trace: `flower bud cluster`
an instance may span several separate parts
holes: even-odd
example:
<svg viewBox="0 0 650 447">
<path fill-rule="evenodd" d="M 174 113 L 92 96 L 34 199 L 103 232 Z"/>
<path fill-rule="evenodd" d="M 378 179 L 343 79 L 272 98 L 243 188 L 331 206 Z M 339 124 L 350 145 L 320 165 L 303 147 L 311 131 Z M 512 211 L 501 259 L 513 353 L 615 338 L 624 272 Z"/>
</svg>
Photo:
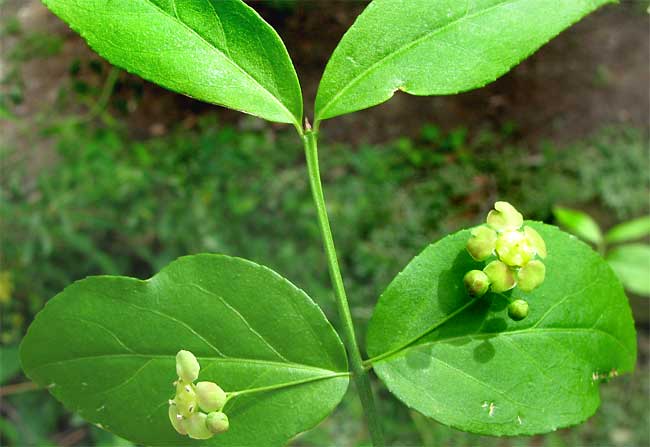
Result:
<svg viewBox="0 0 650 447">
<path fill-rule="evenodd" d="M 542 237 L 532 227 L 524 226 L 523 216 L 509 202 L 496 202 L 486 219 L 486 224 L 474 228 L 467 243 L 467 251 L 476 261 L 486 261 L 487 265 L 481 270 L 472 270 L 465 275 L 464 284 L 470 296 L 479 297 L 490 291 L 497 293 L 504 292 L 516 287 L 525 292 L 530 292 L 543 283 L 545 276 L 545 266 L 542 261 L 547 255 L 546 245 Z M 528 315 L 528 304 L 520 298 L 511 302 L 508 308 L 508 315 L 514 320 L 521 320 Z"/>
<path fill-rule="evenodd" d="M 182 350 L 176 354 L 176 371 L 179 379 L 174 382 L 176 392 L 174 398 L 169 401 L 169 417 L 172 425 L 179 434 L 186 435 L 193 439 L 208 439 L 217 434 L 227 431 L 229 427 L 228 416 L 222 411 L 227 399 L 227 395 L 215 382 L 203 382 L 193 383 L 199 378 L 200 366 L 195 356 L 190 351 Z"/>
</svg>

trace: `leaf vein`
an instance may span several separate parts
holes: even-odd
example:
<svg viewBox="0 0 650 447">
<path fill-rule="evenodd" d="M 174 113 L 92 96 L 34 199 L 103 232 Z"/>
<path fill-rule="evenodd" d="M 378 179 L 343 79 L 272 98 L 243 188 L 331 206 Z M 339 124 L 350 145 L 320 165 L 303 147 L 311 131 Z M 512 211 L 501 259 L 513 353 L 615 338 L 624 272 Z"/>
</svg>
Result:
<svg viewBox="0 0 650 447">
<path fill-rule="evenodd" d="M 268 340 L 256 330 L 252 326 L 244 316 L 233 306 L 221 296 L 204 288 L 198 284 L 194 283 L 179 283 L 178 286 L 189 285 L 208 295 L 213 296 L 216 298 L 242 321 L 250 332 L 263 342 L 270 350 L 282 360 L 286 362 L 290 361 L 280 353 L 276 349 Z"/>
<path fill-rule="evenodd" d="M 336 371 L 291 362 L 285 363 L 267 360 L 227 357 L 203 357 L 199 356 L 198 359 L 202 361 L 208 361 L 214 363 L 249 363 L 282 368 L 306 370 L 323 373 L 336 373 Z M 59 364 L 64 364 L 76 361 L 90 360 L 104 358 L 145 358 L 175 360 L 176 354 L 126 354 L 122 353 L 118 354 L 112 353 L 100 354 L 84 356 L 79 356 L 72 358 L 43 363 L 33 367 L 37 369 Z M 211 363 L 206 369 L 213 365 Z"/>
<path fill-rule="evenodd" d="M 127 351 L 134 354 L 139 354 L 137 352 L 125 344 L 117 335 L 114 331 L 103 325 L 94 321 L 89 320 L 79 317 L 72 318 L 66 317 L 60 317 L 60 320 L 80 321 L 89 324 L 94 325 L 102 329 L 114 338 L 115 341 Z"/>
<path fill-rule="evenodd" d="M 139 306 L 129 301 L 118 298 L 108 295 L 103 295 L 104 297 L 114 301 L 118 301 L 137 309 L 157 315 L 168 319 L 175 322 L 189 330 L 193 334 L 205 343 L 211 348 L 219 355 L 222 357 L 228 357 L 215 346 L 211 343 L 203 336 L 194 330 L 190 325 L 183 321 L 173 316 L 157 310 L 145 307 Z"/>
</svg>

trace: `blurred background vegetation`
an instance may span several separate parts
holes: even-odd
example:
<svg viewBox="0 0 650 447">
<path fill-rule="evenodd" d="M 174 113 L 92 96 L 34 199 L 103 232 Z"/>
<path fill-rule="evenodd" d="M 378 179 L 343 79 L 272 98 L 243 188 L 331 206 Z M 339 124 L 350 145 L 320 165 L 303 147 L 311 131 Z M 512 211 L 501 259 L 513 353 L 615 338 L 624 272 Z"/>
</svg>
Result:
<svg viewBox="0 0 650 447">
<path fill-rule="evenodd" d="M 109 66 L 35 0 L 0 0 L 2 50 L 0 66 L 1 173 L 0 181 L 0 444 L 20 446 L 130 446 L 128 442 L 88 425 L 63 408 L 44 391 L 32 389 L 20 372 L 16 348 L 32 318 L 45 302 L 73 281 L 94 274 L 119 274 L 147 278 L 177 256 L 202 252 L 220 252 L 247 258 L 271 267 L 307 291 L 336 323 L 337 319 L 305 170 L 301 143 L 291 129 L 202 104 L 166 91 Z M 362 335 L 378 295 L 411 257 L 444 234 L 477 223 L 497 198 L 509 200 L 531 218 L 553 223 L 552 208 L 560 204 L 590 212 L 603 228 L 648 213 L 650 201 L 650 154 L 648 150 L 648 68 L 647 3 L 625 2 L 598 12 L 562 35 L 500 81 L 480 90 L 452 97 L 420 98 L 398 95 L 387 104 L 323 124 L 322 167 L 329 210 L 354 316 Z M 395 445 L 472 446 L 650 446 L 649 300 L 630 295 L 637 322 L 640 352 L 637 372 L 602 386 L 603 406 L 591 420 L 580 426 L 533 438 L 488 438 L 461 433 L 412 412 L 377 386 L 388 439 Z M 296 65 L 308 100 L 312 98 L 328 55 L 365 3 L 361 1 L 271 0 L 250 2 L 283 36 Z M 315 429 L 296 438 L 295 446 L 355 446 L 369 443 L 359 406 L 352 391 L 335 414 Z"/>
</svg>

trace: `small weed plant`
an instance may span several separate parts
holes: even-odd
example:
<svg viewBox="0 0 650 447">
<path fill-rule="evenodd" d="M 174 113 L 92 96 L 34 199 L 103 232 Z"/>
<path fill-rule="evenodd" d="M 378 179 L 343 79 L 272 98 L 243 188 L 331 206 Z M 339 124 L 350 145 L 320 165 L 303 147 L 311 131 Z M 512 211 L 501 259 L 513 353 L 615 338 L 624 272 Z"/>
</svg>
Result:
<svg viewBox="0 0 650 447">
<path fill-rule="evenodd" d="M 367 359 L 361 356 L 337 256 L 322 185 L 317 146 L 320 128 L 324 121 L 385 102 L 398 91 L 416 95 L 448 95 L 480 87 L 500 77 L 550 39 L 609 0 L 468 0 L 373 0 L 345 34 L 328 63 L 316 95 L 313 124 L 303 115 L 303 99 L 296 72 L 279 35 L 252 9 L 240 0 L 45 0 L 47 6 L 87 40 L 91 47 L 112 63 L 179 93 L 294 127 L 305 148 L 307 172 L 340 321 L 338 333 L 308 295 L 279 274 L 249 260 L 218 254 L 199 254 L 176 259 L 148 280 L 116 276 L 95 276 L 74 283 L 55 296 L 36 317 L 22 343 L 20 354 L 25 374 L 86 420 L 133 442 L 146 445 L 282 445 L 327 417 L 342 399 L 352 380 L 363 407 L 374 446 L 386 445 L 369 378 L 372 371 L 400 401 L 424 415 L 463 431 L 497 436 L 532 435 L 579 423 L 593 414 L 599 406 L 599 383 L 634 369 L 637 339 L 624 289 L 607 262 L 589 246 L 551 226 L 525 219 L 513 205 L 498 200 L 482 225 L 453 233 L 428 246 L 398 274 L 379 298 L 365 336 Z M 295 255 L 295 262 L 307 270 L 319 268 Z"/>
<path fill-rule="evenodd" d="M 574 209 L 562 207 L 555 207 L 553 212 L 558 223 L 572 233 L 589 243 L 594 245 L 616 273 L 626 289 L 633 293 L 650 298 L 650 245 L 641 241 L 650 235 L 650 216 L 644 216 L 619 223 L 605 233 L 594 219 L 587 213 Z"/>
</svg>

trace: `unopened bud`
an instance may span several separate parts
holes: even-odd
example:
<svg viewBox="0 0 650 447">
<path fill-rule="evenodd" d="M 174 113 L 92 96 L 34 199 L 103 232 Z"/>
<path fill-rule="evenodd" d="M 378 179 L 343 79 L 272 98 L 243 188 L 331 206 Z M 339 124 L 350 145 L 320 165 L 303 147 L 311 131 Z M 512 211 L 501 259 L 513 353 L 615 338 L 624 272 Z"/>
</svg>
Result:
<svg viewBox="0 0 650 447">
<path fill-rule="evenodd" d="M 221 387 L 212 382 L 199 382 L 196 386 L 196 392 L 198 404 L 203 411 L 210 412 L 218 411 L 222 409 L 226 401 L 226 394 Z"/>
<path fill-rule="evenodd" d="M 484 295 L 488 290 L 490 285 L 490 281 L 487 275 L 483 271 L 477 270 L 471 270 L 465 275 L 463 280 L 467 291 L 470 296 L 475 297 L 479 297 Z"/>
<path fill-rule="evenodd" d="M 497 233 L 492 229 L 484 225 L 481 225 L 471 230 L 471 236 L 467 243 L 467 250 L 474 259 L 478 261 L 483 261 L 493 254 L 495 250 L 497 238 Z"/>
<path fill-rule="evenodd" d="M 507 265 L 500 261 L 491 261 L 484 269 L 485 274 L 487 275 L 490 281 L 492 291 L 497 293 L 504 292 L 513 288 L 516 284 L 513 272 Z"/>
<path fill-rule="evenodd" d="M 206 422 L 208 416 L 204 413 L 199 412 L 193 415 L 189 418 L 184 421 L 184 426 L 186 430 L 189 437 L 193 439 L 207 439 L 212 438 L 213 434 L 208 428 Z"/>
<path fill-rule="evenodd" d="M 226 414 L 222 412 L 210 412 L 207 416 L 206 424 L 211 433 L 218 434 L 226 432 L 229 428 L 229 422 L 228 418 Z"/>
<path fill-rule="evenodd" d="M 198 378 L 200 367 L 196 357 L 191 352 L 184 350 L 180 350 L 176 356 L 176 371 L 178 376 L 182 381 L 190 383 L 194 381 Z"/>
<path fill-rule="evenodd" d="M 513 300 L 508 306 L 508 316 L 513 320 L 518 321 L 522 320 L 527 317 L 529 309 L 528 303 L 524 300 L 520 299 Z"/>
<path fill-rule="evenodd" d="M 522 291 L 529 292 L 533 290 L 541 284 L 542 284 L 545 278 L 545 266 L 541 261 L 533 260 L 528 263 L 519 270 L 517 274 L 517 285 Z"/>
<path fill-rule="evenodd" d="M 169 413 L 168 411 L 170 421 L 173 427 L 178 433 L 182 435 L 188 434 L 184 427 L 182 416 L 178 412 L 176 405 L 173 403 L 169 405 Z"/>
<path fill-rule="evenodd" d="M 518 229 L 523 225 L 523 217 L 509 202 L 500 201 L 495 203 L 494 210 L 490 211 L 487 217 L 487 222 L 489 226 L 498 231 L 510 231 Z"/>
</svg>

